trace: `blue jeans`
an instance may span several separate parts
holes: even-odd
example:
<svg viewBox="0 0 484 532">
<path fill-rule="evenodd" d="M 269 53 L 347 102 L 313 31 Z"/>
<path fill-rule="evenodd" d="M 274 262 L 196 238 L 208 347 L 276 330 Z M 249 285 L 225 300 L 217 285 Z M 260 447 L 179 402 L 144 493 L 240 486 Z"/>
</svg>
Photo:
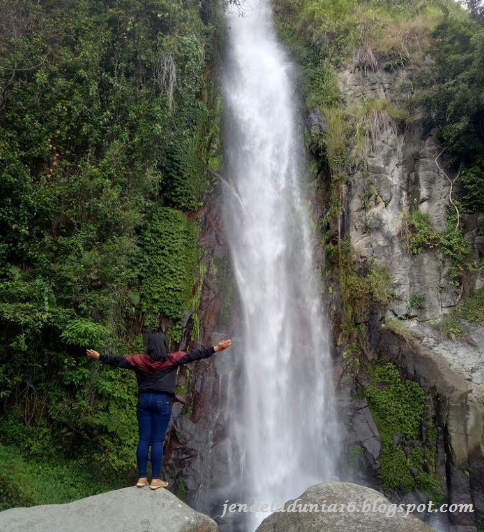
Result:
<svg viewBox="0 0 484 532">
<path fill-rule="evenodd" d="M 137 414 L 139 429 L 139 441 L 137 449 L 137 459 L 139 474 L 139 478 L 147 477 L 147 464 L 149 447 L 151 446 L 152 479 L 160 479 L 162 466 L 163 454 L 163 443 L 165 434 L 170 420 L 172 407 L 172 399 L 170 394 L 159 392 L 147 392 L 139 394 L 137 408 Z"/>
</svg>

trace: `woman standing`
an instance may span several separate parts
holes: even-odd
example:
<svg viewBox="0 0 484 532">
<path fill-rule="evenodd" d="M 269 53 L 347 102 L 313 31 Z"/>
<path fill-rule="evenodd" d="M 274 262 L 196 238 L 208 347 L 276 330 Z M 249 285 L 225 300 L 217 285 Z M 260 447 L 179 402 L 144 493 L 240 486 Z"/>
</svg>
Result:
<svg viewBox="0 0 484 532">
<path fill-rule="evenodd" d="M 178 366 L 209 357 L 216 352 L 227 349 L 231 344 L 231 340 L 220 341 L 216 346 L 187 352 L 180 351 L 171 353 L 168 352 L 166 336 L 159 332 L 149 334 L 147 345 L 146 354 L 142 354 L 127 356 L 119 356 L 103 354 L 91 349 L 86 350 L 88 358 L 116 367 L 135 371 L 138 384 L 138 395 L 137 414 L 139 430 L 139 441 L 137 449 L 137 461 L 139 473 L 138 487 L 148 486 L 147 473 L 148 450 L 151 445 L 152 479 L 150 488 L 155 489 L 168 486 L 167 482 L 161 480 L 161 473 L 163 458 L 163 442 L 171 415 L 171 403 L 176 391 L 176 375 Z"/>
</svg>

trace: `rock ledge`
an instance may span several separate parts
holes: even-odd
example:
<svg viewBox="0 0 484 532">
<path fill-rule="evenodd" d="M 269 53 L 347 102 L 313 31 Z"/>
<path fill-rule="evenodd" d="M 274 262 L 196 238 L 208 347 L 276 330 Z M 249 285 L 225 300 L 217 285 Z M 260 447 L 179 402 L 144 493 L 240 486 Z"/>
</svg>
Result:
<svg viewBox="0 0 484 532">
<path fill-rule="evenodd" d="M 36 506 L 28 508 L 15 508 L 0 512 L 0 532 L 97 532 L 101 531 L 132 532 L 218 532 L 218 527 L 214 521 L 207 516 L 193 510 L 168 491 L 163 489 L 153 490 L 145 488 L 128 487 L 65 504 Z"/>
</svg>

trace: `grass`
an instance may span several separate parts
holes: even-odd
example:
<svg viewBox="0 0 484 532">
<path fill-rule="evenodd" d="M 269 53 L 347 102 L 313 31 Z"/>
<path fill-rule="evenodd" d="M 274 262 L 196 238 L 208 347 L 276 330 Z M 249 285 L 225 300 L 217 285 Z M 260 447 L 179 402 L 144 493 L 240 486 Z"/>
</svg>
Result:
<svg viewBox="0 0 484 532">
<path fill-rule="evenodd" d="M 345 118 L 345 113 L 343 109 L 339 107 L 327 107 L 322 110 L 327 124 L 327 129 L 328 129 L 325 140 L 328 159 L 332 168 L 343 165 L 344 160 L 344 156 L 346 149 L 346 142 L 348 131 L 348 127 Z"/>
<path fill-rule="evenodd" d="M 425 307 L 425 297 L 424 295 L 417 292 L 412 294 L 411 294 L 407 303 L 407 307 L 408 311 L 415 310 L 423 310 Z"/>
<path fill-rule="evenodd" d="M 352 156 L 355 161 L 365 153 L 375 153 L 380 139 L 386 133 L 390 133 L 397 134 L 399 124 L 407 125 L 410 120 L 409 114 L 406 110 L 398 108 L 387 99 L 367 99 L 362 102 L 361 106 L 354 110 L 352 114 L 355 122 L 355 142 Z"/>
<path fill-rule="evenodd" d="M 397 335 L 401 337 L 408 343 L 412 336 L 411 332 L 407 329 L 403 320 L 395 319 L 390 319 L 385 322 L 385 327 Z"/>
<path fill-rule="evenodd" d="M 437 248 L 440 243 L 439 234 L 432 226 L 429 214 L 419 211 L 415 211 L 405 215 L 403 220 L 401 234 L 404 244 L 404 250 L 410 254 L 415 255 L 429 249 Z"/>
<path fill-rule="evenodd" d="M 452 340 L 456 340 L 456 338 L 463 335 L 464 331 L 461 325 L 458 320 L 457 316 L 453 314 L 449 315 L 450 316 L 445 316 L 442 320 L 441 326 L 447 337 Z"/>
<path fill-rule="evenodd" d="M 415 63 L 422 60 L 431 41 L 431 35 L 435 28 L 444 20 L 446 11 L 458 17 L 463 9 L 454 2 L 444 2 L 440 5 L 435 3 L 412 0 L 393 2 L 390 6 L 385 2 L 360 2 L 356 0 L 315 0 L 303 2 L 299 0 L 276 0 L 276 11 L 278 16 L 295 19 L 297 31 L 315 47 L 325 48 L 334 62 L 347 62 L 353 57 L 355 66 L 367 70 L 376 71 L 390 62 L 411 60 Z"/>
<path fill-rule="evenodd" d="M 0 511 L 13 507 L 65 503 L 126 486 L 121 480 L 107 479 L 89 469 L 89 464 L 78 461 L 59 460 L 55 461 L 36 461 L 26 460 L 18 451 L 16 447 L 0 445 Z"/>
<path fill-rule="evenodd" d="M 477 290 L 467 299 L 460 312 L 460 316 L 470 322 L 475 323 L 480 323 L 484 322 L 484 287 Z"/>
</svg>

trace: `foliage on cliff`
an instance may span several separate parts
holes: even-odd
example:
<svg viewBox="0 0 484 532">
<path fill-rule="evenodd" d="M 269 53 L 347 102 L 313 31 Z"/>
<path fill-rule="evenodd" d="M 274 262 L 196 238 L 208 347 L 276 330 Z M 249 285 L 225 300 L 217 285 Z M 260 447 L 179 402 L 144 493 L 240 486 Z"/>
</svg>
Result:
<svg viewBox="0 0 484 532">
<path fill-rule="evenodd" d="M 427 100 L 439 132 L 440 139 L 459 173 L 458 183 L 461 187 L 461 198 L 464 208 L 469 212 L 484 212 L 484 157 L 483 153 L 484 133 L 484 28 L 469 20 L 460 20 L 447 17 L 433 34 L 434 42 L 432 52 L 437 64 L 424 79 L 424 87 L 428 91 Z"/>
<path fill-rule="evenodd" d="M 483 50 L 484 34 L 481 2 L 469 2 L 469 12 L 454 0 L 387 0 L 275 0 L 275 10 L 279 33 L 291 49 L 302 67 L 301 80 L 307 106 L 318 119 L 313 118 L 307 132 L 308 146 L 315 156 L 321 170 L 330 177 L 327 198 L 327 210 L 320 227 L 334 263 L 334 249 L 341 255 L 336 262 L 345 265 L 342 235 L 347 177 L 357 169 L 365 168 L 367 154 L 372 152 L 381 132 L 387 129 L 396 130 L 411 122 L 414 110 L 425 106 L 428 112 L 427 126 L 435 129 L 443 145 L 446 161 L 453 165 L 457 176 L 454 182 L 454 201 L 448 215 L 447 230 L 441 235 L 419 218 L 420 213 L 411 213 L 406 220 L 403 236 L 408 253 L 436 247 L 452 262 L 447 281 L 462 286 L 466 274 L 482 267 L 475 259 L 471 245 L 465 240 L 459 218 L 462 213 L 482 212 L 484 208 L 484 165 L 482 155 L 484 140 Z M 345 106 L 337 84 L 337 73 L 342 67 L 364 72 L 393 71 L 406 68 L 413 95 L 404 109 L 387 100 L 362 100 L 360 109 Z M 341 286 L 347 326 L 352 327 L 351 301 L 345 299 L 345 288 Z M 363 206 L 371 200 L 372 190 L 368 188 L 368 197 L 362 197 Z"/>
<path fill-rule="evenodd" d="M 0 0 L 0 398 L 2 409 L 0 439 L 37 457 L 88 457 L 92 463 L 121 469 L 133 464 L 136 428 L 134 413 L 134 376 L 95 365 L 84 357 L 84 346 L 123 353 L 142 349 L 142 327 L 157 325 L 161 315 L 174 320 L 173 339 L 177 340 L 183 310 L 189 305 L 194 279 L 197 231 L 191 216 L 210 183 L 205 167 L 218 155 L 217 129 L 210 76 L 216 33 L 213 21 L 215 6 L 211 1 L 131 0 L 46 0 Z"/>
<path fill-rule="evenodd" d="M 439 479 L 436 475 L 436 428 L 426 406 L 426 400 L 424 392 L 417 382 L 403 379 L 398 369 L 390 363 L 374 363 L 370 370 L 371 382 L 365 392 L 374 419 L 379 431 L 382 445 L 380 458 L 381 464 L 382 487 L 385 492 L 389 493 L 402 489 L 406 491 L 420 490 L 428 494 L 435 503 L 441 501 L 443 494 Z"/>
<path fill-rule="evenodd" d="M 346 64 L 363 71 L 392 71 L 404 67 L 415 72 L 415 84 L 423 101 L 427 104 L 440 138 L 451 161 L 459 172 L 460 198 L 464 209 L 470 212 L 482 212 L 484 208 L 484 161 L 482 156 L 484 112 L 484 31 L 482 25 L 482 5 L 478 2 L 469 2 L 474 18 L 453 0 L 385 0 L 275 0 L 275 7 L 280 35 L 290 46 L 303 68 L 303 82 L 307 106 L 311 109 L 319 106 L 327 120 L 327 131 L 322 135 L 311 130 L 309 145 L 317 155 L 325 154 L 334 176 L 345 172 L 344 166 L 354 162 L 344 157 L 344 151 L 358 141 L 358 123 L 353 124 L 354 135 L 347 127 L 356 120 L 343 111 L 336 81 L 336 70 Z M 371 136 L 371 123 L 362 128 Z M 383 108 L 382 118 L 393 115 Z M 433 63 L 425 66 L 427 56 L 432 57 Z"/>
</svg>

